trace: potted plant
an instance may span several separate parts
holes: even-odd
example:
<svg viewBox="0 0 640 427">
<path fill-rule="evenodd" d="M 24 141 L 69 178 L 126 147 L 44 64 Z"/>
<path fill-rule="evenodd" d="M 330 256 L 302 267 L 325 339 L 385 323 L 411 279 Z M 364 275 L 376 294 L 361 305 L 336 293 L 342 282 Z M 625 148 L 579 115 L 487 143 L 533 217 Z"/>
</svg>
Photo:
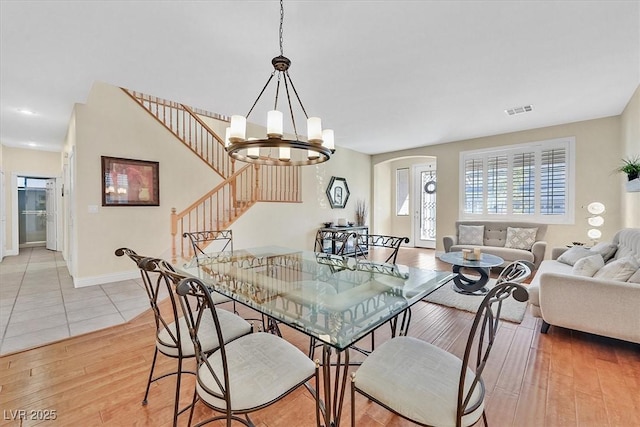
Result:
<svg viewBox="0 0 640 427">
<path fill-rule="evenodd" d="M 618 171 L 627 174 L 628 181 L 633 181 L 631 180 L 637 179 L 640 173 L 640 156 L 632 156 L 634 157 L 629 157 L 622 159 L 623 163 L 617 170 Z"/>
</svg>

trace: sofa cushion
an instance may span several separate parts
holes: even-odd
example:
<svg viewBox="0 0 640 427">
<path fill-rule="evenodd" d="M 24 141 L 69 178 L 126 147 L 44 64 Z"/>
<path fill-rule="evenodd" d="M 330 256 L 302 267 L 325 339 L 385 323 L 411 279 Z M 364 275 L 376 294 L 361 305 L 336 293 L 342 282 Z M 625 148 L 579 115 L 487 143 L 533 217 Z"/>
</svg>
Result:
<svg viewBox="0 0 640 427">
<path fill-rule="evenodd" d="M 599 254 L 595 254 L 590 256 L 584 257 L 578 260 L 574 265 L 572 271 L 573 274 L 581 276 L 591 277 L 605 265 L 603 257 Z"/>
<path fill-rule="evenodd" d="M 626 281 L 632 283 L 636 283 L 640 284 L 640 269 L 639 269 Z"/>
<path fill-rule="evenodd" d="M 634 257 L 627 257 L 616 260 L 607 264 L 595 273 L 593 278 L 606 279 L 620 281 L 627 281 L 640 267 Z"/>
<path fill-rule="evenodd" d="M 590 250 L 597 253 L 601 255 L 605 262 L 609 261 L 615 254 L 618 246 L 610 242 L 600 242 L 591 248 Z"/>
<path fill-rule="evenodd" d="M 570 248 L 558 257 L 557 261 L 572 266 L 580 259 L 594 254 L 590 250 L 581 246 L 575 246 Z"/>
<path fill-rule="evenodd" d="M 536 228 L 520 228 L 508 227 L 505 245 L 506 248 L 512 248 L 517 249 L 530 250 L 533 245 L 536 241 L 536 237 L 538 229 Z"/>
<path fill-rule="evenodd" d="M 464 245 L 483 245 L 484 237 L 484 225 L 474 226 L 464 225 L 460 225 L 459 230 L 458 243 Z"/>
</svg>

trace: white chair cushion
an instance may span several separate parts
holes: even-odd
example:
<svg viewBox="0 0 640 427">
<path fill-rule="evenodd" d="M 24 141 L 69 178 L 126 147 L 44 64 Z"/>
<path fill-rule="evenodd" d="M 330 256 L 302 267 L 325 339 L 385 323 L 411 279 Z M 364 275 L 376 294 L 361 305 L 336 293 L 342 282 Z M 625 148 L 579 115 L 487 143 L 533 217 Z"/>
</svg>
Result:
<svg viewBox="0 0 640 427">
<path fill-rule="evenodd" d="M 239 316 L 226 310 L 216 309 L 223 333 L 224 342 L 228 342 L 251 332 L 252 327 L 248 322 Z M 213 319 L 210 313 L 204 313 L 202 321 L 199 331 L 199 339 L 203 349 L 206 352 L 211 352 L 219 347 L 215 326 Z M 179 353 L 168 331 L 164 328 L 158 335 L 156 342 L 158 350 L 164 354 L 173 357 L 178 357 Z M 185 319 L 180 316 L 179 325 L 181 334 L 180 337 L 183 357 L 194 357 L 194 348 Z M 175 322 L 168 324 L 168 328 L 172 333 L 175 338 Z"/>
<path fill-rule="evenodd" d="M 455 356 L 436 346 L 412 337 L 397 337 L 386 342 L 371 353 L 356 372 L 355 383 L 357 388 L 397 412 L 417 422 L 435 426 L 455 426 L 458 389 L 462 361 Z M 484 406 L 483 401 L 476 410 L 463 418 L 463 425 L 468 426 L 474 424 L 481 417 Z M 472 405 L 480 399 L 481 394 L 479 384 L 474 391 L 470 401 Z M 465 383 L 468 390 L 475 375 L 468 367 Z"/>
<path fill-rule="evenodd" d="M 315 363 L 297 348 L 280 337 L 267 333 L 253 333 L 225 345 L 229 374 L 232 411 L 240 411 L 258 407 L 275 400 L 297 385 L 315 374 Z M 196 386 L 197 392 L 201 399 L 213 407 L 223 411 L 227 408 L 224 401 L 203 389 L 202 384 L 214 392 L 221 392 L 208 367 L 204 363 L 198 370 L 198 382 Z M 223 382 L 223 371 L 220 351 L 216 351 L 209 356 L 208 360 L 218 376 Z"/>
<path fill-rule="evenodd" d="M 484 241 L 484 225 L 476 226 L 472 226 L 460 225 L 459 228 L 458 244 L 469 245 L 483 245 Z"/>
<path fill-rule="evenodd" d="M 582 258 L 581 258 L 575 263 L 572 269 L 572 273 L 576 275 L 588 277 L 592 277 L 600 268 L 604 267 L 605 263 L 603 258 L 601 254 L 596 254 Z"/>
</svg>

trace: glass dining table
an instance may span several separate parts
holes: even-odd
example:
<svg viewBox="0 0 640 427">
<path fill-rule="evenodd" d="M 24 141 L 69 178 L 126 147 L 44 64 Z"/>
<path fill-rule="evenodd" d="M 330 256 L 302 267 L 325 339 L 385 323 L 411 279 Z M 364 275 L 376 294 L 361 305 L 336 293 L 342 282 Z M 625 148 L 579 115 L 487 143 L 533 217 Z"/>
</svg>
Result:
<svg viewBox="0 0 640 427">
<path fill-rule="evenodd" d="M 354 348 L 356 342 L 387 322 L 392 322 L 394 334 L 398 318 L 406 315 L 397 334 L 406 334 L 409 324 L 411 306 L 454 278 L 454 273 L 428 270 L 394 264 L 382 264 L 343 256 L 305 251 L 276 246 L 262 247 L 201 255 L 188 260 L 177 260 L 174 265 L 178 271 L 200 279 L 214 291 L 224 295 L 261 313 L 274 324 L 281 323 L 311 337 L 310 357 L 313 357 L 314 342 L 322 346 L 323 406 L 326 426 L 339 426 L 349 367 L 349 348 Z"/>
</svg>

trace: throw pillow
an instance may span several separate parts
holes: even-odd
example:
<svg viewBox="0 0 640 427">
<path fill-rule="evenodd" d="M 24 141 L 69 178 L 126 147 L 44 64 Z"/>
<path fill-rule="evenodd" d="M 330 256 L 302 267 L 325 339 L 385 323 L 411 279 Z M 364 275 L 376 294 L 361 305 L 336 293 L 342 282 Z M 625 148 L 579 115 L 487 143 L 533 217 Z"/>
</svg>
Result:
<svg viewBox="0 0 640 427">
<path fill-rule="evenodd" d="M 640 269 L 639 269 L 626 281 L 632 283 L 636 283 L 640 284 Z"/>
<path fill-rule="evenodd" d="M 476 226 L 472 226 L 460 225 L 459 228 L 458 244 L 469 245 L 478 245 L 482 246 L 484 239 L 484 225 Z"/>
<path fill-rule="evenodd" d="M 588 249 L 581 246 L 574 246 L 566 251 L 556 259 L 558 261 L 572 266 L 580 259 L 594 254 Z"/>
<path fill-rule="evenodd" d="M 589 249 L 593 252 L 600 254 L 604 260 L 606 262 L 613 257 L 617 249 L 617 245 L 609 242 L 601 242 Z"/>
<path fill-rule="evenodd" d="M 595 273 L 605 265 L 603 257 L 599 254 L 595 254 L 590 256 L 584 257 L 576 261 L 571 272 L 576 275 L 589 277 L 593 277 Z"/>
<path fill-rule="evenodd" d="M 538 228 L 516 228 L 508 227 L 505 245 L 506 248 L 512 248 L 517 249 L 530 250 L 536 240 Z"/>
<path fill-rule="evenodd" d="M 632 257 L 626 257 L 614 261 L 607 264 L 595 273 L 593 277 L 596 278 L 620 281 L 627 281 L 640 267 L 637 261 Z"/>
</svg>

